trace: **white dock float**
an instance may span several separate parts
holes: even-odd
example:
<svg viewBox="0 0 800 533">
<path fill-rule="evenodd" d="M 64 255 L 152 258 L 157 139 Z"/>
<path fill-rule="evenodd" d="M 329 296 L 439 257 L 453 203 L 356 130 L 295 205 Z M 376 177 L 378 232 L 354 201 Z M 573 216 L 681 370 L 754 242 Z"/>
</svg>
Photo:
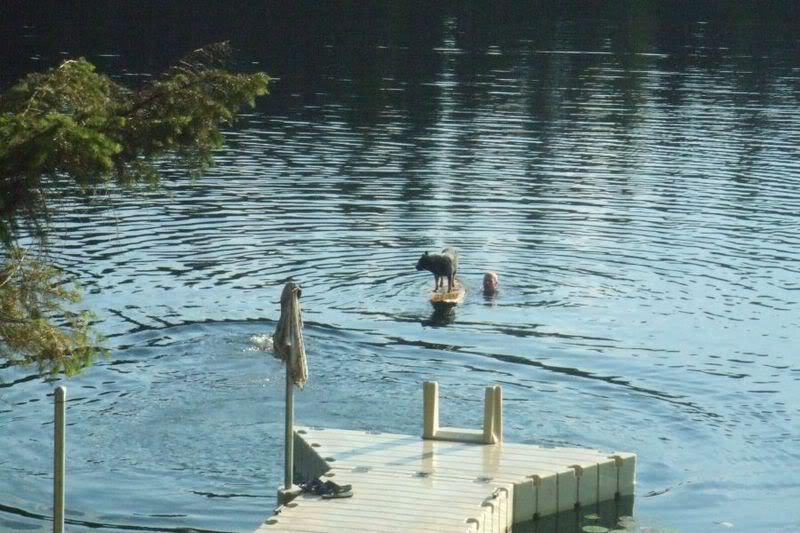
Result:
<svg viewBox="0 0 800 533">
<path fill-rule="evenodd" d="M 589 505 L 633 493 L 636 456 L 629 453 L 609 453 L 577 448 L 545 448 L 533 445 L 502 443 L 488 445 L 423 439 L 417 436 L 316 428 L 300 428 L 295 433 L 295 471 L 304 479 L 321 478 L 352 485 L 353 497 L 340 499 L 324 499 L 317 495 L 303 494 L 289 504 L 278 508 L 278 513 L 266 520 L 256 533 L 345 531 L 402 532 L 502 532 L 511 531 L 511 525 L 573 508 L 577 505 Z"/>
<path fill-rule="evenodd" d="M 486 387 L 483 430 L 439 427 L 438 383 L 426 382 L 423 389 L 423 437 L 385 433 L 316 428 L 298 428 L 294 433 L 294 472 L 303 480 L 330 479 L 341 485 L 351 484 L 352 497 L 328 499 L 304 492 L 295 499 L 277 508 L 255 533 L 360 531 L 380 533 L 401 532 L 443 532 L 498 533 L 510 531 L 513 525 L 583 506 L 588 506 L 634 494 L 636 455 L 622 452 L 607 453 L 582 448 L 551 448 L 502 442 L 502 392 L 499 386 Z"/>
</svg>

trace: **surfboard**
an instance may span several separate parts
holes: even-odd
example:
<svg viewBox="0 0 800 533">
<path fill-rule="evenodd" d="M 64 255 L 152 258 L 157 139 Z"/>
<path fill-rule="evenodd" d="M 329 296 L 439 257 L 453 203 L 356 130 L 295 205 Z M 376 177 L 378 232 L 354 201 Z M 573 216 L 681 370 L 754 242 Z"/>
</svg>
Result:
<svg viewBox="0 0 800 533">
<path fill-rule="evenodd" d="M 454 282 L 453 290 L 448 292 L 438 292 L 434 291 L 431 296 L 431 303 L 438 304 L 457 304 L 464 300 L 466 289 L 460 281 L 457 278 Z M 445 285 L 446 287 L 446 280 Z"/>
</svg>

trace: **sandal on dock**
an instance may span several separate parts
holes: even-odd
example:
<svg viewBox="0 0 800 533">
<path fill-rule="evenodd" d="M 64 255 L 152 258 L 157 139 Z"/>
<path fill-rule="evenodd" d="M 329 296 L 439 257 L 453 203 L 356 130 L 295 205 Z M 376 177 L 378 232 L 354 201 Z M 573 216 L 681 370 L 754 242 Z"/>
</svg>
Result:
<svg viewBox="0 0 800 533">
<path fill-rule="evenodd" d="M 308 482 L 301 484 L 302 491 L 322 496 L 324 499 L 341 498 L 352 497 L 352 487 L 350 484 L 342 485 L 330 480 L 320 481 L 318 477 Z"/>
<path fill-rule="evenodd" d="M 336 490 L 332 492 L 322 494 L 321 497 L 324 499 L 347 498 L 354 496 L 352 490 L 348 489 L 346 490 Z"/>
</svg>

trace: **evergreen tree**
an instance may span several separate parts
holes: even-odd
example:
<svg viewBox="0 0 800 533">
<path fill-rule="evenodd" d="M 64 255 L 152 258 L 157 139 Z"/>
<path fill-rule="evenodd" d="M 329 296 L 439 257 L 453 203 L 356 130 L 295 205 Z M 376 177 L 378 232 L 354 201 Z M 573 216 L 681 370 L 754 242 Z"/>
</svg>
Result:
<svg viewBox="0 0 800 533">
<path fill-rule="evenodd" d="M 45 72 L 29 74 L 0 95 L 0 269 L 0 364 L 38 364 L 42 371 L 74 373 L 86 367 L 102 349 L 101 340 L 89 329 L 90 314 L 74 310 L 81 297 L 78 289 L 67 284 L 59 271 L 46 260 L 48 212 L 65 183 L 74 184 L 85 194 L 92 194 L 109 184 L 158 186 L 159 176 L 155 162 L 164 155 L 174 156 L 175 164 L 184 165 L 187 175 L 195 176 L 212 163 L 212 151 L 224 142 L 219 127 L 232 124 L 242 106 L 253 106 L 256 97 L 268 94 L 269 77 L 265 73 L 237 74 L 225 69 L 231 51 L 227 43 L 216 43 L 195 51 L 157 78 L 134 91 L 95 71 L 95 67 L 83 58 L 70 60 Z M 32 237 L 35 245 L 26 249 L 19 247 L 20 237 Z"/>
</svg>

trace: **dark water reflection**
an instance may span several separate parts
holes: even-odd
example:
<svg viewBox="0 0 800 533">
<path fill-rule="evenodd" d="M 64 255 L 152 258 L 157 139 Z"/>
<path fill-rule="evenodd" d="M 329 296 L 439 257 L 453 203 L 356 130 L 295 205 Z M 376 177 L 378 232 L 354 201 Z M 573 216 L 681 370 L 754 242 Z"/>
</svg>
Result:
<svg viewBox="0 0 800 533">
<path fill-rule="evenodd" d="M 501 3 L 489 11 L 469 2 L 411 9 L 408 4 L 249 4 L 236 12 L 225 4 L 160 5 L 157 12 L 117 1 L 105 9 L 44 3 L 4 5 L 0 32 L 17 46 L 0 48 L 3 85 L 25 70 L 80 53 L 134 84 L 195 45 L 230 37 L 241 53 L 278 78 L 273 95 L 232 133 L 215 169 L 194 184 L 167 168 L 164 192 L 133 194 L 113 190 L 99 199 L 69 199 L 54 221 L 54 258 L 84 285 L 113 348 L 112 357 L 68 384 L 71 400 L 69 509 L 74 531 L 109 528 L 251 530 L 269 513 L 280 478 L 282 380 L 279 365 L 256 349 L 251 337 L 273 331 L 281 285 L 292 275 L 303 284 L 311 381 L 296 400 L 302 423 L 409 433 L 420 432 L 421 380 L 440 380 L 447 424 L 478 425 L 483 386 L 503 384 L 509 440 L 636 451 L 641 456 L 635 513 L 641 527 L 670 527 L 685 531 L 793 529 L 800 525 L 798 484 L 782 474 L 800 462 L 800 367 L 797 362 L 800 276 L 800 133 L 797 4 L 683 4 L 519 6 Z M 49 509 L 51 385 L 24 371 L 5 369 L 0 378 L 0 530 L 46 529 Z M 456 308 L 431 307 L 426 298 L 433 280 L 413 270 L 420 252 L 457 245 L 468 298 Z M 493 300 L 481 295 L 481 276 L 487 269 L 500 272 L 501 289 Z M 542 531 L 563 530 L 558 522 L 539 525 Z"/>
</svg>

